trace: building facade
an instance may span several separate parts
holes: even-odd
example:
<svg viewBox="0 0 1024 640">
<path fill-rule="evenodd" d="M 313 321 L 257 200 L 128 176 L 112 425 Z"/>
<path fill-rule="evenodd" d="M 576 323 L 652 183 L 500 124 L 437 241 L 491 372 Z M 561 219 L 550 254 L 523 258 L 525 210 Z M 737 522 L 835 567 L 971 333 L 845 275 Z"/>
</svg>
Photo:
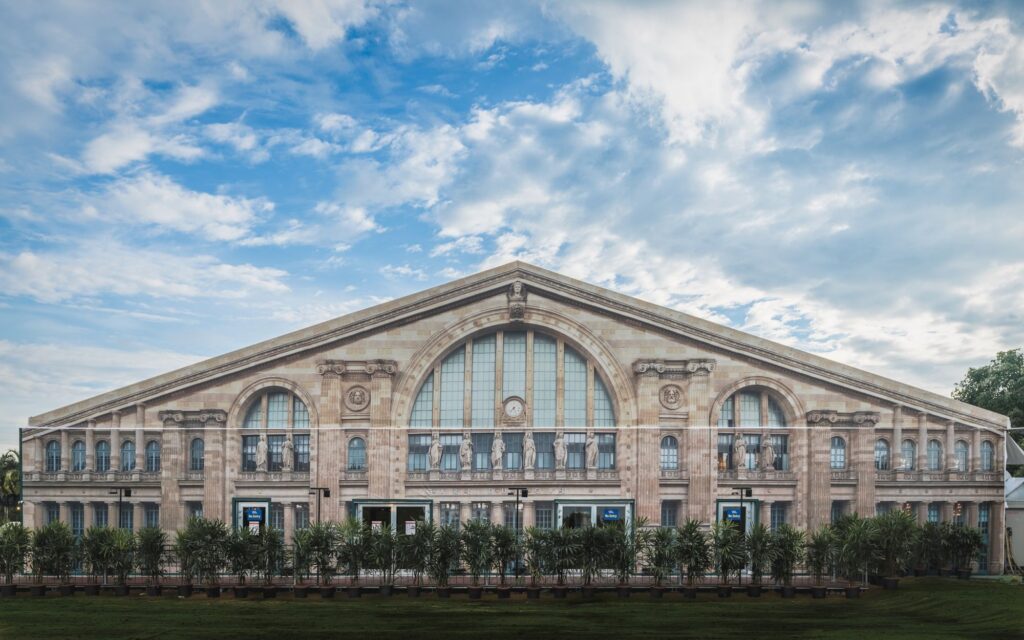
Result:
<svg viewBox="0 0 1024 640">
<path fill-rule="evenodd" d="M 668 527 L 691 517 L 709 523 L 721 518 L 815 528 L 848 512 L 869 515 L 893 509 L 911 509 L 920 521 L 959 521 L 983 528 L 988 541 L 979 570 L 1003 571 L 1003 470 L 1007 417 L 526 264 L 516 262 L 246 348 L 34 417 L 22 433 L 25 521 L 37 526 L 58 518 L 79 531 L 94 524 L 177 529 L 192 514 L 239 524 L 256 514 L 290 535 L 315 519 L 338 520 L 353 516 L 403 529 L 416 519 L 455 524 L 476 517 L 511 525 L 553 527 L 620 520 Z M 529 496 L 517 502 L 513 487 L 528 488 Z"/>
</svg>

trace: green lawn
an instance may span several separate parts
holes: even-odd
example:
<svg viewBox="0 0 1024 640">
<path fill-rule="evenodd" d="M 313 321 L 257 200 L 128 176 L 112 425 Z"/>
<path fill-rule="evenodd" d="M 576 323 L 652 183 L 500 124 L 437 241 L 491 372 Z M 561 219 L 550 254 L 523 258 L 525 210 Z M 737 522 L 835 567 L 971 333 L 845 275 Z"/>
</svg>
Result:
<svg viewBox="0 0 1024 640">
<path fill-rule="evenodd" d="M 1024 587 L 985 581 L 960 582 L 937 579 L 904 580 L 897 593 L 873 589 L 857 601 L 835 596 L 819 602 L 802 593 L 796 600 L 783 600 L 771 593 L 758 600 L 742 596 L 720 600 L 711 593 L 701 593 L 696 601 L 685 601 L 675 594 L 654 602 L 641 592 L 624 601 L 609 593 L 584 603 L 577 594 L 564 601 L 554 601 L 546 592 L 542 601 L 498 601 L 493 594 L 473 603 L 461 594 L 446 602 L 428 594 L 416 601 L 401 594 L 388 599 L 373 595 L 350 601 L 340 591 L 335 600 L 321 600 L 313 594 L 308 600 L 293 600 L 289 596 L 267 601 L 234 600 L 228 596 L 216 601 L 200 595 L 185 601 L 172 596 L 116 598 L 112 596 L 32 599 L 26 596 L 0 602 L 0 638 L 304 638 L 349 637 L 370 639 L 439 637 L 484 639 L 569 637 L 582 638 L 734 637 L 752 639 L 764 637 L 815 638 L 1024 638 Z"/>
</svg>

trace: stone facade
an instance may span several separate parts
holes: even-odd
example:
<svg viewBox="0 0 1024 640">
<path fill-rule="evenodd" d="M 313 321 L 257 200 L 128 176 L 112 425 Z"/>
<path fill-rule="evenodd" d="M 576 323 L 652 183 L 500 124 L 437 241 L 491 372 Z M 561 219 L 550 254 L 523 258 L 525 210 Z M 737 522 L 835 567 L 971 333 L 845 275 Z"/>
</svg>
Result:
<svg viewBox="0 0 1024 640">
<path fill-rule="evenodd" d="M 519 522 L 526 526 L 556 523 L 576 514 L 584 519 L 643 518 L 651 526 L 692 517 L 710 523 L 739 502 L 738 487 L 749 487 L 753 497 L 743 499 L 750 519 L 815 528 L 841 512 L 868 514 L 890 508 L 912 509 L 922 519 L 958 519 L 989 528 L 988 571 L 1002 572 L 1002 473 L 1006 417 L 525 264 L 513 263 L 287 335 L 37 416 L 23 432 L 26 523 L 39 525 L 56 516 L 81 528 L 118 517 L 137 528 L 149 521 L 174 530 L 193 512 L 237 523 L 242 504 L 268 504 L 272 523 L 290 533 L 309 519 L 340 519 L 350 514 L 397 524 L 422 514 L 439 522 L 488 516 L 496 522 L 516 521 L 510 487 L 529 488 Z M 541 340 L 551 346 L 552 369 L 544 374 L 536 360 Z M 551 402 L 550 423 L 538 418 L 543 403 Z M 467 451 L 476 443 L 489 443 L 493 451 Z M 513 397 L 504 391 L 523 380 Z"/>
</svg>

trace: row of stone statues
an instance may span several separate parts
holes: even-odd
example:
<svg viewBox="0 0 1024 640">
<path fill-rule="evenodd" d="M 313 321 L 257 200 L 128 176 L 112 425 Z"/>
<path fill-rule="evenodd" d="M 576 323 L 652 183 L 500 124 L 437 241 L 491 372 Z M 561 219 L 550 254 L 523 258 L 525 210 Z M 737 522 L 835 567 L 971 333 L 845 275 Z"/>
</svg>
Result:
<svg viewBox="0 0 1024 640">
<path fill-rule="evenodd" d="M 260 438 L 256 448 L 256 470 L 265 472 L 268 468 L 268 446 L 265 438 L 261 437 Z M 287 471 L 292 471 L 294 447 L 290 437 L 286 436 L 282 446 L 282 470 Z"/>
<path fill-rule="evenodd" d="M 770 439 L 766 440 L 760 447 L 760 457 L 753 466 L 748 466 L 747 453 L 747 443 L 741 433 L 735 439 L 733 445 L 733 458 L 735 469 L 754 469 L 759 468 L 763 470 L 773 470 L 777 455 Z"/>
<path fill-rule="evenodd" d="M 460 463 L 462 471 L 471 471 L 473 464 L 474 447 L 470 435 L 464 435 L 459 450 Z M 501 436 L 498 432 L 493 439 L 490 454 L 492 470 L 502 470 L 506 446 Z M 537 451 L 532 435 L 527 431 L 523 443 L 523 469 L 532 471 L 535 467 Z M 558 433 L 555 438 L 553 445 L 555 468 L 559 470 L 564 470 L 568 451 L 562 435 Z M 598 448 L 595 437 L 591 434 L 586 438 L 585 449 L 586 468 L 597 468 Z M 429 449 L 429 462 L 432 470 L 439 470 L 442 456 L 442 447 L 439 436 L 434 436 Z"/>
</svg>

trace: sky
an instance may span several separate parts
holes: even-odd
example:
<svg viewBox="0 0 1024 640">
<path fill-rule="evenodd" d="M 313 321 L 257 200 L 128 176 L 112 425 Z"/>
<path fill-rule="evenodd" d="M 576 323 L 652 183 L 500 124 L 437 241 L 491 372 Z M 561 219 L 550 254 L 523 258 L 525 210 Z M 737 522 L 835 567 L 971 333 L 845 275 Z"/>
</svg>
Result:
<svg viewBox="0 0 1024 640">
<path fill-rule="evenodd" d="M 0 448 L 17 445 L 17 428 L 38 413 L 314 323 L 518 259 L 947 395 L 966 370 L 1024 342 L 1024 7 L 1018 3 L 514 1 L 374 2 L 359 0 L 219 0 L 215 2 L 5 2 L 0 6 L 0 269 Z"/>
</svg>

